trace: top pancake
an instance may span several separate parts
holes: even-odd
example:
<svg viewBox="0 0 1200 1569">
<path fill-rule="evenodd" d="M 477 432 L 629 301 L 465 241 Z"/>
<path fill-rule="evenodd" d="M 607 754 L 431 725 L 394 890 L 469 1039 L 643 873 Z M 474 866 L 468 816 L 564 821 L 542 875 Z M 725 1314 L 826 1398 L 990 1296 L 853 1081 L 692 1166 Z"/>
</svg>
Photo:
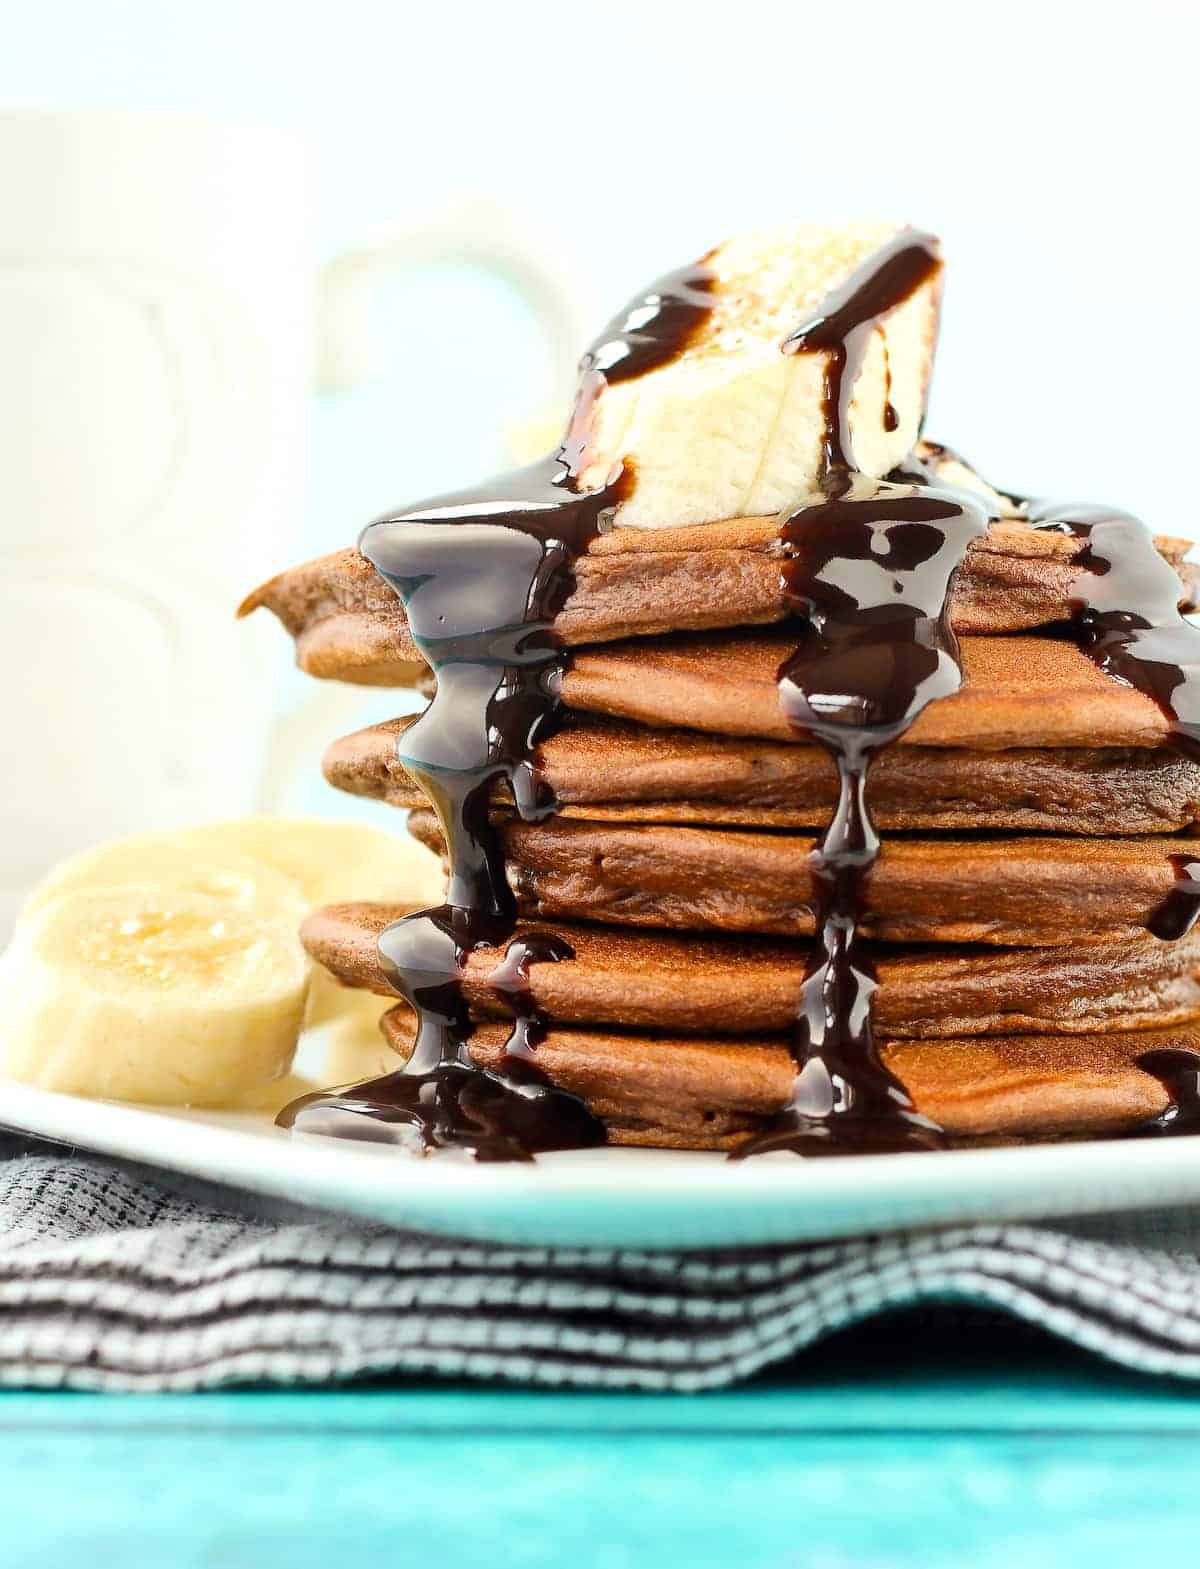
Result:
<svg viewBox="0 0 1200 1569">
<path fill-rule="evenodd" d="M 779 528 L 775 518 L 748 518 L 672 530 L 615 529 L 596 538 L 574 565 L 575 585 L 554 625 L 566 647 L 670 632 L 771 624 L 791 614 L 781 588 Z M 299 665 L 311 675 L 367 685 L 410 685 L 423 667 L 396 595 L 357 551 L 349 548 L 286 571 L 253 592 L 240 608 L 242 615 L 262 606 L 271 610 L 295 639 Z M 1029 629 L 1067 619 L 1080 542 L 1008 519 L 993 523 L 985 537 L 972 544 L 952 595 L 952 622 L 957 632 L 985 634 Z M 1179 568 L 1190 542 L 1166 537 L 1155 540 L 1162 554 Z M 1186 605 L 1193 602 L 1195 569 L 1183 565 Z"/>
</svg>

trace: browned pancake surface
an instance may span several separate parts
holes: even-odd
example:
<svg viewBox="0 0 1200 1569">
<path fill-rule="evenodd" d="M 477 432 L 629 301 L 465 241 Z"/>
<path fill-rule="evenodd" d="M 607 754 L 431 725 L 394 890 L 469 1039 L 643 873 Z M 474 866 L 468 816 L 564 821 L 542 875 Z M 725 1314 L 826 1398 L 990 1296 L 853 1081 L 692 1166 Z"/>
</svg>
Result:
<svg viewBox="0 0 1200 1569">
<path fill-rule="evenodd" d="M 1167 718 L 1151 699 L 1105 674 L 1071 642 L 1042 636 L 962 639 L 963 689 L 926 707 L 908 731 L 904 745 L 980 749 L 1160 747 L 1170 733 Z M 663 727 L 681 727 L 729 736 L 799 742 L 778 701 L 778 669 L 796 646 L 785 631 L 704 636 L 685 635 L 578 651 L 563 681 L 563 698 L 572 709 Z"/>
<path fill-rule="evenodd" d="M 1181 842 L 1168 838 L 891 838 L 886 840 L 870 884 L 870 902 L 860 928 L 868 936 L 891 942 L 977 942 L 1040 947 L 1079 939 L 1080 932 L 1108 941 L 1142 933 L 1176 883 L 1171 857 Z M 539 825 L 512 821 L 501 832 L 509 875 L 522 914 L 535 919 L 593 920 L 609 924 L 803 936 L 813 932 L 809 859 L 814 841 L 802 835 L 670 826 L 607 824 L 554 819 Z M 413 812 L 408 826 L 423 843 L 441 848 L 436 819 L 431 812 Z"/>
<path fill-rule="evenodd" d="M 998 752 L 897 745 L 876 759 L 866 793 L 876 825 L 886 830 L 981 829 L 1087 834 L 1162 833 L 1193 827 L 1200 819 L 1200 764 L 1168 748 L 1017 748 Z M 829 757 L 817 747 L 647 727 L 600 719 L 575 722 L 540 745 L 536 761 L 564 816 L 596 820 L 764 827 L 824 827 L 837 799 L 836 771 Z M 421 808 L 424 798 L 397 758 L 397 742 L 416 716 L 407 716 L 342 737 L 325 751 L 325 777 L 337 788 L 407 808 Z M 511 792 L 497 785 L 496 804 L 511 805 Z"/>
<path fill-rule="evenodd" d="M 882 950 L 875 1015 L 879 1030 L 902 1038 L 984 1034 L 1075 1033 L 1172 1025 L 1200 1016 L 1200 932 L 1171 945 L 1148 936 L 1117 944 L 1076 943 L 1044 949 Z M 554 928 L 573 949 L 573 958 L 529 966 L 530 999 L 544 1016 L 562 1025 L 586 1024 L 748 1036 L 787 1030 L 793 1022 L 807 954 L 805 944 L 647 932 L 558 924 Z M 301 934 L 308 952 L 344 983 L 389 994 L 376 948 L 379 933 L 408 906 L 369 903 L 331 906 L 308 917 Z M 467 958 L 463 986 L 474 1018 L 505 1017 L 509 1007 L 490 982 L 498 953 L 481 949 Z"/>
<path fill-rule="evenodd" d="M 1069 1038 L 1040 1036 L 886 1043 L 883 1058 L 906 1085 L 918 1108 L 958 1140 L 1026 1140 L 1125 1133 L 1166 1109 L 1170 1098 L 1161 1083 L 1137 1067 L 1138 1056 L 1152 1049 L 1200 1049 L 1200 1032 L 1184 1028 L 1124 1034 L 1100 1034 Z M 537 1063 L 554 1083 L 581 1097 L 606 1124 L 611 1142 L 699 1149 L 731 1148 L 787 1102 L 796 1068 L 783 1041 L 739 1045 L 719 1040 L 553 1029 L 537 1049 Z M 486 1067 L 501 1066 L 507 1033 L 504 1026 L 484 1025 L 470 1039 L 471 1056 Z M 412 1015 L 402 1006 L 384 1016 L 384 1036 L 405 1056 L 412 1045 Z"/>
<path fill-rule="evenodd" d="M 504 824 L 505 848 L 522 913 L 540 919 L 610 923 L 571 928 L 575 959 L 532 967 L 533 1000 L 558 1022 L 536 1051 L 548 1077 L 587 1100 L 617 1142 L 714 1149 L 734 1145 L 786 1102 L 795 1069 L 785 1041 L 811 926 L 807 835 L 686 826 L 688 814 L 725 812 L 722 822 L 818 825 L 830 807 L 830 769 L 792 734 L 777 704 L 776 669 L 793 645 L 785 631 L 720 635 L 720 628 L 768 628 L 785 618 L 775 519 L 742 519 L 690 530 L 602 535 L 577 564 L 576 583 L 555 628 L 577 655 L 562 688 L 569 708 L 603 720 L 548 742 L 540 760 L 569 812 L 662 813 L 668 822 L 570 820 Z M 1174 884 L 1169 838 L 1080 839 L 890 839 L 873 876 L 865 932 L 886 942 L 995 945 L 946 951 L 883 950 L 877 1016 L 885 1057 L 924 1111 L 959 1140 L 1032 1139 L 1125 1131 L 1166 1108 L 1167 1091 L 1136 1065 L 1140 1053 L 1169 1046 L 1198 1050 L 1200 939 L 1160 945 L 1144 928 Z M 1196 821 L 1194 773 L 1163 749 L 1167 722 L 1150 701 L 1101 675 L 1072 645 L 1039 637 L 995 637 L 1065 620 L 1079 543 L 1007 520 L 971 549 L 954 591 L 951 619 L 964 640 L 965 690 L 929 708 L 876 773 L 876 810 L 885 826 L 1056 827 L 1094 833 Z M 243 609 L 270 608 L 296 638 L 299 663 L 312 674 L 367 684 L 410 685 L 425 671 L 396 596 L 355 550 L 288 571 L 250 596 Z M 308 947 L 347 981 L 380 986 L 375 938 L 396 907 L 356 907 L 315 915 L 304 931 Z M 467 960 L 465 991 L 479 1024 L 469 1049 L 486 1066 L 501 1063 L 508 1030 L 490 977 L 496 954 L 477 951 Z M 379 754 L 370 748 L 332 753 L 331 773 L 384 798 L 410 800 Z M 384 1021 L 389 1040 L 407 1051 L 412 1015 L 398 1007 Z M 413 830 L 436 844 L 436 820 L 418 810 Z M 1158 542 L 1168 560 L 1180 561 L 1183 541 Z"/>
<path fill-rule="evenodd" d="M 778 525 L 774 518 L 740 519 L 677 530 L 615 530 L 596 539 L 575 565 L 575 586 L 555 624 L 568 647 L 665 632 L 769 624 L 790 614 L 780 586 Z M 315 676 L 373 685 L 410 685 L 421 663 L 397 597 L 356 550 L 347 549 L 286 571 L 248 595 L 241 612 L 268 607 L 295 638 L 300 667 Z M 1006 521 L 994 524 L 985 538 L 972 545 L 954 591 L 952 617 L 959 633 L 991 633 L 1026 629 L 1066 618 L 1079 543 L 1065 536 Z M 1189 543 L 1164 537 L 1157 545 L 1172 562 L 1179 563 Z"/>
</svg>

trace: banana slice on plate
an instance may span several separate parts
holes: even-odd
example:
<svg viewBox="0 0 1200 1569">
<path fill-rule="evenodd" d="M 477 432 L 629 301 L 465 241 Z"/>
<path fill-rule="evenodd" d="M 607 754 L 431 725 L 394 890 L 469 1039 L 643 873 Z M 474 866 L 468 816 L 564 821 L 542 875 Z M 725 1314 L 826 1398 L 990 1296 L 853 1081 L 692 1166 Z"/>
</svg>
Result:
<svg viewBox="0 0 1200 1569">
<path fill-rule="evenodd" d="M 262 816 L 194 827 L 179 837 L 215 856 L 246 855 L 300 885 L 307 909 L 347 900 L 407 902 L 420 906 L 440 904 L 444 894 L 444 876 L 439 858 L 404 832 L 392 833 L 367 825 L 318 819 L 275 818 Z M 316 1029 L 348 1016 L 369 1038 L 389 1000 L 374 1001 L 343 986 L 317 966 L 312 981 L 306 1027 Z M 373 1006 L 375 1015 L 364 1028 L 362 1021 Z M 342 1079 L 365 1076 L 351 1070 Z M 348 1048 L 347 1063 L 356 1055 Z"/>
<path fill-rule="evenodd" d="M 241 908 L 276 913 L 283 919 L 301 921 L 308 907 L 305 894 L 298 881 L 269 862 L 232 844 L 207 843 L 196 839 L 192 830 L 142 834 L 104 843 L 70 857 L 57 865 L 33 890 L 22 909 L 20 921 L 28 920 L 54 899 L 77 891 L 156 886 L 219 899 Z"/>
<path fill-rule="evenodd" d="M 437 857 L 404 833 L 390 833 L 367 825 L 315 819 L 260 816 L 201 825 L 177 831 L 143 834 L 103 844 L 64 860 L 32 892 L 21 914 L 30 915 L 49 900 L 70 889 L 160 883 L 226 898 L 247 906 L 296 911 L 297 922 L 316 905 L 347 900 L 378 900 L 440 903 L 444 877 Z"/>
<path fill-rule="evenodd" d="M 304 1014 L 310 970 L 291 919 L 188 888 L 127 886 L 109 889 L 75 888 L 39 902 L 23 919 L 0 964 L 0 1013 L 5 1025 L 0 1047 L 0 1072 L 22 1082 L 77 1095 L 166 1105 L 227 1106 L 259 1098 L 290 1070 Z"/>
<path fill-rule="evenodd" d="M 200 825 L 176 832 L 143 834 L 104 844 L 71 857 L 56 867 L 30 895 L 21 916 L 27 920 L 52 899 L 77 889 L 114 889 L 127 886 L 157 886 L 215 896 L 262 913 L 278 914 L 296 929 L 310 909 L 331 901 L 375 899 L 433 905 L 442 901 L 444 881 L 439 859 L 403 832 L 392 833 L 367 825 L 318 819 L 259 816 Z M 349 1015 L 361 1020 L 366 1001 L 318 969 L 312 979 L 307 1027 L 319 1027 Z"/>
<path fill-rule="evenodd" d="M 297 934 L 304 915 L 318 904 L 345 899 L 383 899 L 435 904 L 442 898 L 442 872 L 437 858 L 406 836 L 361 825 L 318 820 L 257 817 L 125 838 L 87 850 L 55 867 L 28 899 L 9 950 L 0 960 L 0 1015 L 4 1020 L 0 1072 L 25 1082 L 84 1096 L 200 1106 L 271 1106 L 291 1065 L 301 1028 L 327 1028 L 331 1076 L 342 1081 L 386 1071 L 388 1056 L 377 1023 L 390 1001 L 345 988 L 307 960 Z"/>
<path fill-rule="evenodd" d="M 369 825 L 320 819 L 259 816 L 193 827 L 174 837 L 181 844 L 196 845 L 215 859 L 233 854 L 248 857 L 300 885 L 307 908 L 350 899 L 439 903 L 443 896 L 443 876 L 439 859 L 403 831 L 389 832 Z"/>
<path fill-rule="evenodd" d="M 360 991 L 349 992 L 337 1016 L 329 1020 L 320 1037 L 324 1048 L 321 1075 L 324 1084 L 344 1084 L 380 1076 L 399 1069 L 403 1062 L 386 1042 L 379 1027 L 382 1015 L 397 1005 L 396 997 L 382 997 Z"/>
</svg>

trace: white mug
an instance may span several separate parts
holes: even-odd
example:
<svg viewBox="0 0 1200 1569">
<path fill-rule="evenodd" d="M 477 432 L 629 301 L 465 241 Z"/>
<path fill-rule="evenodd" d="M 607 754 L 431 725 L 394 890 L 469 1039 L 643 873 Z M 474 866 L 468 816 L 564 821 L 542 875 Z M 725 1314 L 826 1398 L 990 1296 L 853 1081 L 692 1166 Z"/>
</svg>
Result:
<svg viewBox="0 0 1200 1569">
<path fill-rule="evenodd" d="M 319 363 L 327 382 L 344 386 L 362 370 L 364 296 L 381 272 L 416 261 L 469 259 L 499 271 L 527 296 L 547 333 L 560 375 L 567 380 L 578 339 L 570 292 L 492 208 L 458 207 L 410 225 L 398 222 L 317 274 L 311 170 L 306 144 L 288 133 L 177 115 L 0 113 L 0 662 L 7 755 L 0 871 L 0 938 L 30 884 L 59 856 L 114 834 L 252 810 L 271 764 L 271 705 L 277 665 L 267 628 L 234 624 L 233 612 L 243 592 L 292 558 L 306 499 L 309 410 Z M 294 717 L 281 744 L 294 750 L 299 738 Z"/>
</svg>

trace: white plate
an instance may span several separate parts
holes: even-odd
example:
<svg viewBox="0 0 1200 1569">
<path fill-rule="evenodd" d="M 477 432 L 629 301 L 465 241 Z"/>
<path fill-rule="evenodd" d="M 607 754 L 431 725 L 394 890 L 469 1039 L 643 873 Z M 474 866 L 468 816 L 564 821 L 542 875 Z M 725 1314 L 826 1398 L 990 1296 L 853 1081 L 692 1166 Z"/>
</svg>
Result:
<svg viewBox="0 0 1200 1569">
<path fill-rule="evenodd" d="M 385 1148 L 286 1134 L 264 1115 L 176 1111 L 88 1101 L 13 1084 L 0 1084 L 0 1124 L 135 1162 L 281 1200 L 410 1228 L 520 1244 L 687 1247 L 759 1244 L 979 1220 L 995 1221 L 1200 1202 L 1200 1137 L 812 1160 L 779 1155 L 735 1165 L 713 1154 L 607 1149 L 544 1155 L 533 1165 L 479 1165 L 457 1154 L 423 1159 Z"/>
</svg>

